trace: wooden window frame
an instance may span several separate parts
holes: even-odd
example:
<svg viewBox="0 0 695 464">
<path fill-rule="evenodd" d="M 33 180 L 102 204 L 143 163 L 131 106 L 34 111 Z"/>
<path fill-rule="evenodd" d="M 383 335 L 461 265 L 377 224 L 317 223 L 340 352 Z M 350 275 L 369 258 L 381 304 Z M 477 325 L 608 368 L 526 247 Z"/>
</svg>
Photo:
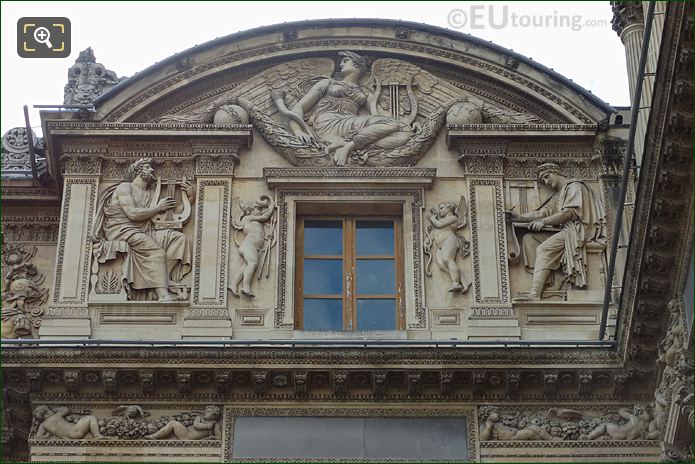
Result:
<svg viewBox="0 0 695 464">
<path fill-rule="evenodd" d="M 332 206 L 324 205 L 306 208 L 306 213 L 297 215 L 295 241 L 295 280 L 294 297 L 295 304 L 294 313 L 295 329 L 304 330 L 304 314 L 303 310 L 305 294 L 303 290 L 304 270 L 304 225 L 306 220 L 341 221 L 342 225 L 343 246 L 342 255 L 309 255 L 309 259 L 341 259 L 343 262 L 342 309 L 343 322 L 341 332 L 370 331 L 367 329 L 355 328 L 357 317 L 357 299 L 395 299 L 396 315 L 396 328 L 383 330 L 405 330 L 404 285 L 404 275 L 403 222 L 402 215 L 393 214 L 392 208 L 384 208 L 384 211 L 372 208 L 353 208 L 354 215 L 350 213 L 349 205 Z M 359 256 L 359 259 L 394 259 L 396 287 L 394 294 L 374 295 L 358 295 L 356 291 L 356 264 L 358 258 L 356 244 L 357 220 L 387 220 L 394 222 L 394 255 L 377 255 Z M 338 299 L 333 295 L 310 294 L 314 298 Z"/>
</svg>

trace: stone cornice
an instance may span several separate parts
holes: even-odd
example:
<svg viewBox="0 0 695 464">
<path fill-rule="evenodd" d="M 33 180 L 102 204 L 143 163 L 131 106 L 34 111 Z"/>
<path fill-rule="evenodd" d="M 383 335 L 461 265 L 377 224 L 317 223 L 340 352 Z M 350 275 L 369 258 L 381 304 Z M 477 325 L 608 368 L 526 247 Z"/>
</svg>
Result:
<svg viewBox="0 0 695 464">
<path fill-rule="evenodd" d="M 343 400 L 456 401 L 472 402 L 489 401 L 533 402 L 542 401 L 650 401 L 653 396 L 648 375 L 640 377 L 638 383 L 626 391 L 620 381 L 621 369 L 556 367 L 552 368 L 509 368 L 481 365 L 471 366 L 443 363 L 390 362 L 367 355 L 361 360 L 346 361 L 333 353 L 324 352 L 310 359 L 296 350 L 288 356 L 251 360 L 239 357 L 233 363 L 234 355 L 227 352 L 225 361 L 209 355 L 195 363 L 183 353 L 170 353 L 170 359 L 179 356 L 178 363 L 142 363 L 143 356 L 122 357 L 118 362 L 107 356 L 108 366 L 88 365 L 66 367 L 61 361 L 53 365 L 14 367 L 4 367 L 5 384 L 26 391 L 42 401 L 142 401 L 146 398 L 162 401 L 248 401 L 258 397 L 271 401 L 310 399 L 317 401 Z"/>
<path fill-rule="evenodd" d="M 514 69 L 501 65 L 492 64 L 497 58 L 479 56 L 470 48 L 463 46 L 459 49 L 441 45 L 420 35 L 412 36 L 406 41 L 385 36 L 364 36 L 364 28 L 347 28 L 342 30 L 346 37 L 337 37 L 333 35 L 317 36 L 317 27 L 311 27 L 311 35 L 300 31 L 300 37 L 294 40 L 277 43 L 277 35 L 259 37 L 250 48 L 245 41 L 235 53 L 225 53 L 215 61 L 206 62 L 174 74 L 162 74 L 156 65 L 139 75 L 137 81 L 147 78 L 146 89 L 135 91 L 135 81 L 125 81 L 99 100 L 97 117 L 110 122 L 129 120 L 156 120 L 156 114 L 142 119 L 141 115 L 148 112 L 152 106 L 166 99 L 171 102 L 171 107 L 180 107 L 182 102 L 180 92 L 185 88 L 194 88 L 199 80 L 222 73 L 239 74 L 248 65 L 267 60 L 293 59 L 315 53 L 319 49 L 324 52 L 332 50 L 363 50 L 369 53 L 397 53 L 405 59 L 440 59 L 442 67 L 451 66 L 476 72 L 483 76 L 492 76 L 528 95 L 528 99 L 548 105 L 562 114 L 566 120 L 591 124 L 605 119 L 612 109 L 585 90 L 578 87 L 547 68 L 537 65 Z M 547 79 L 563 82 L 553 89 L 539 84 Z M 462 35 L 459 39 L 463 44 L 468 38 Z M 194 54 L 198 51 L 193 49 L 183 53 Z M 325 33 L 330 29 L 324 26 L 321 30 Z M 231 35 L 226 40 L 234 40 Z"/>
<path fill-rule="evenodd" d="M 353 185 L 357 183 L 364 184 L 376 184 L 384 186 L 391 185 L 397 186 L 410 185 L 416 185 L 428 187 L 432 184 L 436 175 L 436 168 L 416 168 L 400 167 L 374 168 L 368 167 L 362 168 L 319 167 L 315 168 L 263 168 L 263 175 L 269 187 L 284 186 L 315 186 L 319 184 L 340 184 Z"/>
<path fill-rule="evenodd" d="M 245 363 L 294 366 L 303 365 L 331 366 L 336 364 L 355 368 L 372 364 L 392 367 L 415 366 L 468 366 L 476 368 L 503 368 L 510 365 L 526 368 L 587 368 L 617 368 L 622 365 L 614 349 L 608 348 L 511 348 L 466 348 L 343 348 L 307 348 L 287 347 L 246 349 L 239 347 L 173 347 L 159 346 L 155 348 L 117 347 L 57 347 L 49 349 L 25 346 L 19 348 L 3 349 L 3 367 L 40 366 L 97 366 L 136 362 L 143 365 L 196 366 L 237 366 Z"/>
<path fill-rule="evenodd" d="M 47 131 L 53 136 L 85 136 L 94 137 L 125 136 L 149 138 L 164 137 L 178 137 L 182 138 L 197 137 L 229 137 L 243 139 L 250 145 L 252 138 L 252 125 L 246 125 L 183 124 L 133 123 L 110 123 L 75 121 L 60 120 L 55 122 L 50 120 L 46 122 Z"/>
<path fill-rule="evenodd" d="M 692 3 L 668 3 L 659 65 L 655 81 L 654 95 L 642 166 L 640 195 L 636 199 L 629 253 L 618 324 L 623 329 L 618 331 L 618 351 L 628 365 L 648 365 L 653 363 L 656 355 L 656 343 L 663 335 L 668 317 L 667 302 L 673 298 L 678 298 L 683 283 L 673 276 L 687 277 L 687 270 L 681 270 L 678 266 L 687 266 L 682 257 L 692 246 L 692 235 L 688 233 L 692 228 L 693 181 L 692 98 L 693 86 Z M 638 325 L 652 329 L 636 330 Z"/>
</svg>

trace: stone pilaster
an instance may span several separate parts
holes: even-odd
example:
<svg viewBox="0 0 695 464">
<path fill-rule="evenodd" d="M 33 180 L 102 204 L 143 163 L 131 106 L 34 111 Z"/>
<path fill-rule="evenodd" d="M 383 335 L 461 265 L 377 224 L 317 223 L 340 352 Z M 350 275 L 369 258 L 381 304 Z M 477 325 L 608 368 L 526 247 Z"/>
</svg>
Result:
<svg viewBox="0 0 695 464">
<path fill-rule="evenodd" d="M 518 321 L 511 303 L 507 248 L 506 226 L 504 216 L 503 147 L 486 148 L 477 154 L 474 150 L 459 148 L 459 162 L 466 172 L 469 192 L 469 199 L 471 242 L 471 252 L 473 268 L 473 299 L 468 324 L 472 329 L 468 339 L 485 340 L 519 339 L 521 334 Z"/>
<path fill-rule="evenodd" d="M 195 143 L 193 147 L 196 165 L 197 193 L 195 216 L 194 258 L 191 303 L 184 316 L 182 339 L 224 338 L 229 340 L 232 336 L 232 325 L 227 304 L 228 263 L 231 232 L 230 221 L 232 181 L 235 165 L 238 161 L 239 144 L 224 147 Z"/>
<path fill-rule="evenodd" d="M 92 144 L 86 143 L 77 147 L 63 146 L 61 161 L 64 179 L 62 204 L 56 257 L 55 278 L 51 300 L 39 332 L 40 338 L 89 338 L 91 334 L 91 327 L 87 304 L 89 288 L 91 245 L 89 236 L 95 216 L 101 171 L 102 159 L 106 151 L 106 142 Z"/>
</svg>

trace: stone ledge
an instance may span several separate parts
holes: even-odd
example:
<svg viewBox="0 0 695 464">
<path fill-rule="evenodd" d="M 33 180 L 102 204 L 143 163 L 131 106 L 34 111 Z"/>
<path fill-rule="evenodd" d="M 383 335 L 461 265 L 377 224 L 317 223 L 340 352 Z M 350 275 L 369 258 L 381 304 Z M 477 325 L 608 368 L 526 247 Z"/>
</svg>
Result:
<svg viewBox="0 0 695 464">
<path fill-rule="evenodd" d="M 330 167 L 324 168 L 319 167 L 315 168 L 263 168 L 263 175 L 269 187 L 291 187 L 311 186 L 331 184 L 342 184 L 346 185 L 363 184 L 389 186 L 396 186 L 401 187 L 405 185 L 427 187 L 431 186 L 436 175 L 436 168 L 424 168 L 390 167 L 385 168 L 357 167 Z"/>
</svg>

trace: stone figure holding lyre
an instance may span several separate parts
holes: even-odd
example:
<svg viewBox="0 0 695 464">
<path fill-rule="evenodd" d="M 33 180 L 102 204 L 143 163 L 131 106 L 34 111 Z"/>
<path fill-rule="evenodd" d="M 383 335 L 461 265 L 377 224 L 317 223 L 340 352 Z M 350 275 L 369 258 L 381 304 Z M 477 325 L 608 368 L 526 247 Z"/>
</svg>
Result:
<svg viewBox="0 0 695 464">
<path fill-rule="evenodd" d="M 189 241 L 180 229 L 190 214 L 190 203 L 195 199 L 195 190 L 191 183 L 184 179 L 180 186 L 185 205 L 183 215 L 176 215 L 172 212 L 177 206 L 171 187 L 168 196 L 160 199 L 161 181 L 155 175 L 153 159 L 143 158 L 132 163 L 126 170 L 126 181 L 106 189 L 100 197 L 97 216 L 91 236 L 96 248 L 95 257 L 102 263 L 115 258 L 116 253 L 125 253 L 125 261 L 122 268 L 123 280 L 129 299 L 150 299 L 149 292 L 154 290 L 157 301 L 173 301 L 187 298 L 187 291 L 181 284 L 181 280 L 191 270 L 191 250 Z"/>
</svg>

